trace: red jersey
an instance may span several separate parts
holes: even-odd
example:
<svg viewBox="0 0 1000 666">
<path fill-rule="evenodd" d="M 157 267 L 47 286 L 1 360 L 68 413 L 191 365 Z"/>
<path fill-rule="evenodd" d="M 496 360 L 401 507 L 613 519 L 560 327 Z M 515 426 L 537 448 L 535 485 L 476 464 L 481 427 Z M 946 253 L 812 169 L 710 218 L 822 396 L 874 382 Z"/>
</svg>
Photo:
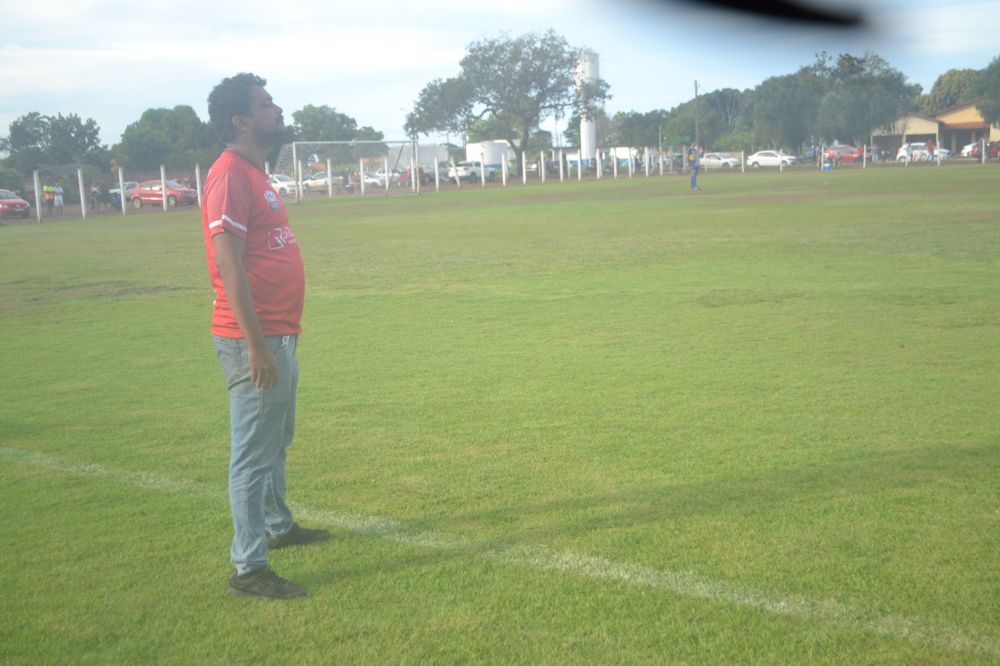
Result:
<svg viewBox="0 0 1000 666">
<path fill-rule="evenodd" d="M 232 338 L 245 338 L 239 326 L 226 296 L 221 276 L 216 264 L 213 237 L 221 233 L 231 233 L 245 240 L 244 264 L 257 316 L 265 335 L 287 335 L 301 333 L 300 322 L 304 300 L 304 272 L 300 251 L 290 227 L 284 205 L 272 188 L 267 174 L 236 151 L 226 149 L 208 172 L 203 192 L 202 221 L 209 273 L 216 296 L 213 307 L 212 334 Z"/>
</svg>

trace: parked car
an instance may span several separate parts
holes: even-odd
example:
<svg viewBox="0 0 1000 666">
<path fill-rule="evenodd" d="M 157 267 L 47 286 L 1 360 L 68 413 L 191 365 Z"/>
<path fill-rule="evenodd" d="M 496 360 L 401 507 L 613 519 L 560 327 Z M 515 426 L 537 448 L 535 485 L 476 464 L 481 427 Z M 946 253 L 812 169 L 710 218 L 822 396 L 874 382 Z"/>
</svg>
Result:
<svg viewBox="0 0 1000 666">
<path fill-rule="evenodd" d="M 722 154 L 713 152 L 704 154 L 701 159 L 701 166 L 706 169 L 715 168 L 736 168 L 741 166 L 741 162 L 740 158 L 727 156 Z"/>
<path fill-rule="evenodd" d="M 779 151 L 771 150 L 763 150 L 755 153 L 747 157 L 746 163 L 755 168 L 762 166 L 788 166 L 797 162 L 796 156 L 784 154 Z"/>
<path fill-rule="evenodd" d="M 417 167 L 419 183 L 422 185 L 428 185 L 434 181 L 433 175 L 425 171 L 423 167 Z M 400 187 L 410 187 L 411 173 L 410 169 L 404 169 L 399 175 L 398 183 Z"/>
<path fill-rule="evenodd" d="M 296 195 L 297 187 L 294 179 L 288 176 L 279 174 L 272 174 L 270 177 L 270 182 L 273 189 L 281 196 L 292 196 Z"/>
<path fill-rule="evenodd" d="M 829 161 L 835 164 L 844 164 L 859 163 L 863 161 L 864 157 L 864 149 L 845 144 L 838 144 L 827 147 L 823 152 L 823 157 L 825 161 Z"/>
<path fill-rule="evenodd" d="M 457 163 L 454 167 L 449 169 L 449 179 L 455 179 L 466 180 L 470 182 L 480 181 L 485 173 L 485 180 L 491 181 L 495 179 L 497 174 L 496 168 L 488 165 L 484 168 L 479 161 L 463 161 Z"/>
<path fill-rule="evenodd" d="M 125 201 L 129 200 L 134 189 L 138 186 L 138 182 L 132 181 L 127 181 L 124 183 L 125 189 Z M 121 188 L 119 187 L 108 189 L 108 194 L 113 201 L 120 202 L 121 200 Z"/>
<path fill-rule="evenodd" d="M 4 189 L 0 189 L 0 219 L 7 217 L 15 217 L 28 218 L 31 213 L 31 207 L 29 203 L 12 191 Z"/>
<path fill-rule="evenodd" d="M 988 159 L 997 159 L 1000 155 L 1000 142 L 995 141 L 986 143 L 986 154 Z M 981 143 L 976 143 L 970 152 L 970 156 L 976 159 L 981 159 L 982 151 Z"/>
<path fill-rule="evenodd" d="M 145 204 L 157 204 L 162 205 L 164 197 L 161 180 L 141 181 L 130 195 L 130 204 L 136 209 L 140 208 Z M 174 180 L 166 180 L 166 199 L 168 207 L 173 207 L 179 204 L 192 205 L 197 205 L 197 192 L 193 189 L 186 186 Z"/>
<path fill-rule="evenodd" d="M 962 147 L 960 154 L 961 157 L 971 157 L 973 149 L 980 145 L 979 142 L 973 142 Z"/>
<path fill-rule="evenodd" d="M 303 192 L 326 192 L 329 190 L 328 177 L 325 172 L 315 173 L 303 180 L 302 185 Z M 333 191 L 338 191 L 340 186 L 340 179 L 336 175 L 333 179 Z"/>
<path fill-rule="evenodd" d="M 926 142 L 916 142 L 905 144 L 898 149 L 896 156 L 897 161 L 905 162 L 909 154 L 909 161 L 921 161 L 936 160 L 940 157 L 941 160 L 950 159 L 950 151 L 942 148 L 935 148 L 933 156 L 930 154 Z"/>
</svg>

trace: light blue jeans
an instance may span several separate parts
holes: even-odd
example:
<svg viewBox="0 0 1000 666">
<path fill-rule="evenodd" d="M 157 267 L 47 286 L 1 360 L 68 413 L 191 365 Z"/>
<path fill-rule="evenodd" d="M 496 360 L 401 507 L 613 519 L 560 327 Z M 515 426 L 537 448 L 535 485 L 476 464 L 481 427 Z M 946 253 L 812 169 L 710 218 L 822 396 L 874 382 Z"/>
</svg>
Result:
<svg viewBox="0 0 1000 666">
<path fill-rule="evenodd" d="M 240 575 L 267 566 L 266 534 L 281 535 L 291 528 L 293 517 L 285 501 L 285 472 L 286 452 L 293 439 L 295 418 L 295 399 L 299 372 L 296 355 L 297 335 L 285 336 L 268 336 L 267 341 L 275 357 L 278 369 L 277 386 L 262 390 L 254 385 L 251 379 L 246 339 L 212 337 L 226 379 L 230 398 L 231 453 L 229 469 L 229 493 L 234 532 L 230 557 Z"/>
</svg>

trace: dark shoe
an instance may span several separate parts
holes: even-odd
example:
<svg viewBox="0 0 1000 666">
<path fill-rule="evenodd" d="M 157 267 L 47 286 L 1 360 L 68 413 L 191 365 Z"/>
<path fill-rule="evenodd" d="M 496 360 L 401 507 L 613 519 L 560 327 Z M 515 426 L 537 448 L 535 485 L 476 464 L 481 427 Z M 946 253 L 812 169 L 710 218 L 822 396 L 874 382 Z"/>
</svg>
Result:
<svg viewBox="0 0 1000 666">
<path fill-rule="evenodd" d="M 242 575 L 234 574 L 230 577 L 228 595 L 274 599 L 287 599 L 306 595 L 305 591 L 297 585 L 279 576 L 267 566 Z"/>
<path fill-rule="evenodd" d="M 323 541 L 330 539 L 330 533 L 328 530 L 303 528 L 293 522 L 291 529 L 284 534 L 276 537 L 268 534 L 267 539 L 268 549 L 275 550 L 296 545 L 300 545 Z"/>
</svg>

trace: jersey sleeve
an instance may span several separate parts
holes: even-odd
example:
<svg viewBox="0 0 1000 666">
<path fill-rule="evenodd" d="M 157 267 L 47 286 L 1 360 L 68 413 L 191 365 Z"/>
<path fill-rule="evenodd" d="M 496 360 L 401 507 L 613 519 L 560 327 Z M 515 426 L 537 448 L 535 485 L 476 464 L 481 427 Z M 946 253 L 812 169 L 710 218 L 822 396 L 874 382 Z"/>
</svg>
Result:
<svg viewBox="0 0 1000 666">
<path fill-rule="evenodd" d="M 216 180 L 206 184 L 205 193 L 205 207 L 209 236 L 213 237 L 221 232 L 232 233 L 241 238 L 247 237 L 251 203 L 250 182 L 229 170 Z"/>
</svg>

